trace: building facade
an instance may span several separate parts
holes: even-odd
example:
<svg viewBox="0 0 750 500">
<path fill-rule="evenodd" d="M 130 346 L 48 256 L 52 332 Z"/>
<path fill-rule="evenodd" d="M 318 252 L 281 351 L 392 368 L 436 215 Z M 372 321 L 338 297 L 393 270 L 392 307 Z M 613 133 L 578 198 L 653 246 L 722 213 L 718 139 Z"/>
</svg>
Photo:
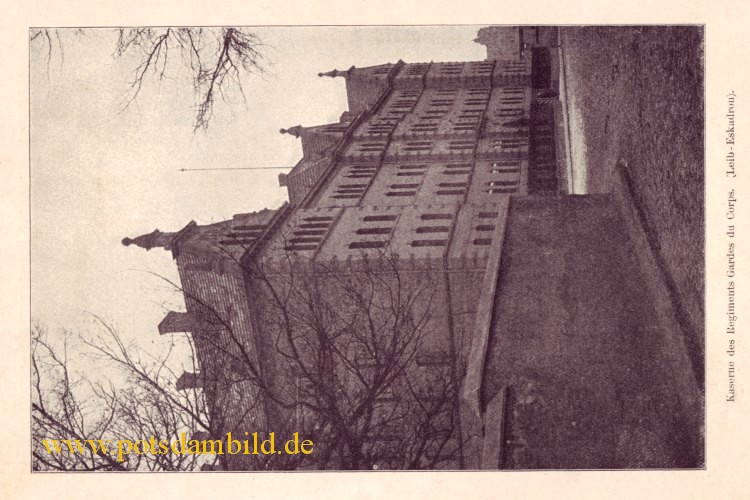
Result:
<svg viewBox="0 0 750 500">
<path fill-rule="evenodd" d="M 540 352 L 554 359 L 560 332 L 574 327 L 593 328 L 588 320 L 569 316 L 572 305 L 556 295 L 572 281 L 559 257 L 590 240 L 592 255 L 601 244 L 611 245 L 607 260 L 628 260 L 616 252 L 619 219 L 608 197 L 567 197 L 560 112 L 554 68 L 555 52 L 543 47 L 502 54 L 492 32 L 480 31 L 478 41 L 488 45 L 488 59 L 474 62 L 397 63 L 322 73 L 318 76 L 345 78 L 349 108 L 337 123 L 281 129 L 302 142 L 303 157 L 291 171 L 278 179 L 289 192 L 289 202 L 278 209 L 237 215 L 231 220 L 203 226 L 191 222 L 177 233 L 151 233 L 122 243 L 171 250 L 178 267 L 187 311 L 169 313 L 159 326 L 159 333 L 191 332 L 201 372 L 184 374 L 179 386 L 204 390 L 213 419 L 212 437 L 248 429 L 304 433 L 320 443 L 317 460 L 272 463 L 233 457 L 229 468 L 466 468 L 590 466 L 589 462 L 566 463 L 565 456 L 581 439 L 536 454 L 523 430 L 540 418 L 555 428 L 555 418 L 525 399 L 538 368 L 518 362 Z M 526 334 L 532 347 L 524 347 L 520 311 L 531 314 L 540 307 L 551 320 Z M 619 301 L 618 310 L 639 299 L 630 292 Z M 569 366 L 585 365 L 590 360 L 570 354 Z M 598 226 L 616 234 L 602 244 Z M 526 289 L 534 280 L 545 283 L 545 290 Z M 555 318 L 559 313 L 570 321 L 564 328 Z M 597 463 L 609 464 L 609 447 Z M 515 338 L 504 352 L 497 345 Z"/>
</svg>

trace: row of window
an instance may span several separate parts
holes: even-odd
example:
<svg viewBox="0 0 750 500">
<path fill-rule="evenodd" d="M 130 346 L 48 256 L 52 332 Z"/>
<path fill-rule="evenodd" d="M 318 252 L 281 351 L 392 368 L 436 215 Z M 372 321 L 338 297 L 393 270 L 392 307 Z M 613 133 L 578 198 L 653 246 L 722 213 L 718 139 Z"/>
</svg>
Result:
<svg viewBox="0 0 750 500">
<path fill-rule="evenodd" d="M 320 245 L 334 220 L 334 216 L 311 216 L 305 218 L 294 230 L 291 237 L 286 243 L 285 250 L 295 251 L 314 250 Z"/>
<path fill-rule="evenodd" d="M 315 250 L 322 241 L 334 218 L 333 216 L 313 216 L 304 218 L 293 233 L 293 237 L 287 241 L 286 250 L 296 251 Z M 389 242 L 385 240 L 372 240 L 368 241 L 354 241 L 349 244 L 349 249 L 370 249 L 385 248 Z M 354 232 L 359 235 L 389 235 L 395 226 L 361 227 Z M 448 240 L 443 238 L 437 239 L 416 239 L 410 243 L 412 247 L 434 247 L 447 245 Z M 442 225 L 418 226 L 415 231 L 418 234 L 437 234 L 450 232 L 450 226 Z M 365 215 L 362 220 L 366 222 L 395 222 L 399 216 L 393 214 Z M 426 221 L 451 221 L 455 215 L 450 213 L 429 213 L 420 215 L 420 219 Z M 495 230 L 495 224 L 480 223 L 473 228 L 478 232 L 490 232 Z M 473 245 L 491 245 L 491 238 L 474 238 Z M 481 212 L 477 214 L 478 218 L 490 219 L 498 216 L 498 212 Z"/>
<path fill-rule="evenodd" d="M 314 227 L 329 227 L 330 223 L 335 219 L 335 216 L 310 216 L 302 218 L 304 224 L 321 224 Z M 391 221 L 396 221 L 399 215 L 393 214 L 365 215 L 362 220 L 366 222 Z M 420 220 L 451 220 L 455 217 L 453 213 L 426 213 L 419 216 Z M 481 211 L 476 216 L 481 219 L 490 219 L 499 217 L 499 212 L 491 212 Z"/>
<path fill-rule="evenodd" d="M 364 193 L 366 189 L 369 184 L 367 183 L 347 183 L 343 184 L 339 184 L 334 192 L 333 198 L 338 199 L 359 199 Z"/>
<path fill-rule="evenodd" d="M 353 179 L 365 179 L 374 177 L 378 167 L 374 165 L 353 165 L 349 166 L 344 176 L 345 177 Z"/>
<path fill-rule="evenodd" d="M 412 64 L 408 64 L 405 74 L 410 75 L 420 75 L 424 73 L 428 66 L 428 64 L 424 63 L 416 63 Z"/>
<path fill-rule="evenodd" d="M 348 246 L 349 249 L 380 249 L 388 247 L 388 241 L 381 241 L 357 241 L 351 242 Z M 448 239 L 420 239 L 409 242 L 411 247 L 442 247 L 448 244 Z M 491 245 L 491 238 L 476 238 L 472 240 L 473 245 Z"/>
<path fill-rule="evenodd" d="M 373 176 L 380 168 L 376 165 L 349 165 L 345 173 L 345 177 L 350 178 L 368 178 Z M 497 160 L 492 162 L 488 165 L 491 171 L 506 172 L 512 173 L 520 171 L 520 164 L 518 160 Z M 397 167 L 398 171 L 396 176 L 412 176 L 414 173 L 418 175 L 425 173 L 428 168 L 428 164 L 399 164 Z M 473 163 L 447 163 L 439 165 L 444 168 L 444 172 L 450 172 L 458 170 L 463 171 L 471 171 L 473 167 Z M 437 165 L 432 168 L 439 168 Z"/>
<path fill-rule="evenodd" d="M 396 182 L 388 185 L 386 195 L 392 197 L 403 197 L 414 196 L 421 185 L 428 168 L 428 164 L 402 164 L 397 167 L 396 178 L 403 178 L 403 182 Z M 360 199 L 367 189 L 369 182 L 344 182 L 335 188 L 332 198 L 337 199 Z M 446 180 L 437 184 L 438 189 L 435 194 L 442 195 L 464 195 L 469 182 L 462 180 L 450 181 Z M 491 174 L 520 174 L 520 166 L 518 161 L 507 160 L 491 162 L 489 170 Z M 439 174 L 453 177 L 470 175 L 474 169 L 472 163 L 450 163 L 444 165 Z M 349 179 L 363 180 L 370 180 L 378 170 L 376 166 L 363 167 L 355 165 L 351 167 L 345 177 Z M 509 180 L 499 179 L 490 181 L 486 184 L 491 188 L 502 186 L 513 186 L 513 190 L 502 192 L 513 192 L 519 183 L 518 179 Z M 497 192 L 492 189 L 486 192 Z"/>
<path fill-rule="evenodd" d="M 263 233 L 267 226 L 264 224 L 240 224 L 232 226 L 231 230 L 227 233 L 225 239 L 219 241 L 219 244 L 229 246 L 246 246 L 252 244 Z"/>
</svg>

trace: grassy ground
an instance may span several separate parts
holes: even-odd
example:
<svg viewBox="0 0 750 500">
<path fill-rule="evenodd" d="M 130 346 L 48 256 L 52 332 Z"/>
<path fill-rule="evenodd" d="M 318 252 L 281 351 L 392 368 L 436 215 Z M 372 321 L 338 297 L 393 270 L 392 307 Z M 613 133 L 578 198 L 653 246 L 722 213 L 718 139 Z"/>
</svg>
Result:
<svg viewBox="0 0 750 500">
<path fill-rule="evenodd" d="M 634 180 L 636 200 L 642 207 L 656 237 L 656 249 L 670 276 L 683 306 L 690 314 L 701 338 L 704 319 L 704 140 L 703 58 L 702 27 L 569 27 L 561 30 L 571 114 L 580 119 L 581 129 L 573 128 L 573 143 L 583 147 L 587 166 L 588 192 L 593 193 L 610 192 L 613 168 L 619 157 L 627 160 Z"/>
</svg>

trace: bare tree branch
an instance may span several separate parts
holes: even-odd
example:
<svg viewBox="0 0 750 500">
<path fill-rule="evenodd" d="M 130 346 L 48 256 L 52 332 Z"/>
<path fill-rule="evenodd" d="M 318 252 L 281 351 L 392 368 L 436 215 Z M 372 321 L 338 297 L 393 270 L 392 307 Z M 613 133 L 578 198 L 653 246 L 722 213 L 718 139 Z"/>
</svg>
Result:
<svg viewBox="0 0 750 500">
<path fill-rule="evenodd" d="M 245 100 L 242 79 L 244 75 L 264 72 L 263 56 L 260 50 L 262 43 L 256 35 L 242 28 L 142 28 L 120 29 L 114 55 L 119 58 L 136 52 L 141 61 L 135 69 L 124 108 L 128 107 L 139 95 L 149 74 L 160 81 L 172 73 L 178 73 L 178 69 L 171 69 L 175 61 L 187 71 L 191 79 L 195 97 L 196 118 L 193 129 L 207 129 L 212 118 L 217 94 L 223 102 L 228 102 L 227 96 L 232 92 L 237 92 Z M 180 56 L 170 56 L 170 48 L 176 50 Z"/>
<path fill-rule="evenodd" d="M 150 79 L 160 82 L 165 79 L 187 78 L 193 90 L 195 115 L 194 130 L 206 130 L 211 123 L 217 98 L 231 107 L 234 103 L 233 97 L 238 97 L 245 103 L 243 80 L 247 75 L 265 73 L 265 62 L 262 50 L 264 45 L 256 34 L 244 28 L 234 27 L 212 28 L 166 27 L 162 28 L 120 28 L 115 30 L 116 40 L 112 56 L 123 61 L 136 61 L 127 90 L 123 98 L 122 111 L 128 109 L 136 100 Z M 42 28 L 29 30 L 29 45 L 44 56 L 48 78 L 51 64 L 57 51 L 62 65 L 64 58 L 64 44 L 61 34 L 69 31 L 80 37 L 85 37 L 90 30 L 66 30 Z"/>
</svg>

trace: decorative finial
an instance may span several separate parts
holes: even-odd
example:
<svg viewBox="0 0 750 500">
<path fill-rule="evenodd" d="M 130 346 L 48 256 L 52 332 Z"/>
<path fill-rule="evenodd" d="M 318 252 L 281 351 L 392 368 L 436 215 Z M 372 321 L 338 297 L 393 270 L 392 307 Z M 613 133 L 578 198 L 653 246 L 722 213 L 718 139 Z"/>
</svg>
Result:
<svg viewBox="0 0 750 500">
<path fill-rule="evenodd" d="M 301 134 L 303 127 L 300 125 L 296 125 L 298 126 L 291 127 L 288 129 L 283 128 L 278 131 L 282 134 L 288 134 L 298 138 Z"/>
<path fill-rule="evenodd" d="M 122 244 L 125 246 L 135 245 L 148 250 L 157 247 L 162 247 L 169 250 L 172 242 L 173 233 L 163 233 L 157 229 L 151 233 L 132 238 L 127 237 L 122 239 Z"/>
<path fill-rule="evenodd" d="M 349 70 L 345 71 L 340 71 L 336 69 L 333 70 L 328 72 L 322 73 L 318 73 L 318 76 L 321 77 L 326 76 L 334 78 L 339 76 L 348 77 L 350 73 L 350 71 Z"/>
</svg>

